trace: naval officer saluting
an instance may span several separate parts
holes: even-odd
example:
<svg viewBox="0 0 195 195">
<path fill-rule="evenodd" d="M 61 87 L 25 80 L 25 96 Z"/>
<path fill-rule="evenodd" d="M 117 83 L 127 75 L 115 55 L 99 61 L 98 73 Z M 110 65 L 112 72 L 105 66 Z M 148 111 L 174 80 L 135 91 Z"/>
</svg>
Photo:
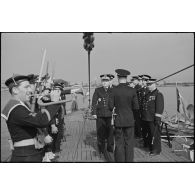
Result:
<svg viewBox="0 0 195 195">
<path fill-rule="evenodd" d="M 115 111 L 116 115 L 114 124 L 115 126 L 115 133 L 114 131 L 115 139 L 115 150 L 114 154 L 116 163 L 117 162 L 133 162 L 134 154 L 134 122 L 135 124 L 133 113 L 133 109 L 135 113 L 139 108 L 136 90 L 128 86 L 127 80 L 127 76 L 130 75 L 130 72 L 126 70 L 122 69 L 118 69 L 114 71 L 116 72 L 118 77 L 119 85 L 114 88 L 113 87 L 112 93 L 109 100 L 109 107 L 112 111 L 115 107 Z"/>
<path fill-rule="evenodd" d="M 46 108 L 48 109 L 43 109 L 42 112 L 33 113 L 30 109 L 28 103 L 30 99 L 32 91 L 29 81 L 30 81 L 30 77 L 22 75 L 16 75 L 6 80 L 5 85 L 9 88 L 9 92 L 11 93 L 12 98 L 6 105 L 3 110 L 1 115 L 6 121 L 7 125 L 13 144 L 13 149 L 12 155 L 11 162 L 41 162 L 42 160 L 43 151 L 37 148 L 37 141 L 36 137 L 37 133 L 37 128 L 47 127 L 50 123 L 59 109 L 59 105 L 51 105 Z M 51 101 L 59 101 L 59 94 L 55 93 L 51 93 Z M 44 141 L 48 143 L 52 141 L 52 138 L 47 134 Z"/>
</svg>

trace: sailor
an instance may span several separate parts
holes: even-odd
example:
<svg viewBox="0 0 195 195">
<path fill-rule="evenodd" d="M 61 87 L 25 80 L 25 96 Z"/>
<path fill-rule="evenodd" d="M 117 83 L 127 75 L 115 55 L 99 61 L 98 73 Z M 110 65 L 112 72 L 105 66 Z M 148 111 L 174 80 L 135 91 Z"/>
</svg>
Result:
<svg viewBox="0 0 195 195">
<path fill-rule="evenodd" d="M 13 150 L 12 155 L 11 162 L 41 162 L 43 153 L 41 149 L 37 149 L 37 139 L 36 141 L 37 128 L 47 127 L 59 109 L 59 105 L 53 105 L 49 106 L 41 112 L 35 113 L 32 112 L 26 103 L 29 102 L 32 91 L 29 81 L 29 77 L 22 75 L 13 75 L 12 77 L 6 80 L 5 85 L 9 88 L 9 92 L 11 93 L 12 98 L 6 105 L 3 110 L 1 115 L 6 121 L 7 125 L 13 144 Z M 52 101 L 59 101 L 59 94 L 53 92 L 52 97 Z M 45 136 L 45 142 L 51 142 L 51 136 Z"/>
<path fill-rule="evenodd" d="M 62 104 L 60 104 L 60 108 L 55 117 L 55 121 L 53 125 L 52 123 L 52 131 L 53 143 L 52 152 L 55 153 L 56 156 L 59 156 L 61 140 L 63 139 L 64 131 L 64 120 L 65 112 L 64 105 Z M 63 85 L 60 83 L 54 83 L 53 90 L 51 90 L 60 94 L 60 97 L 63 90 Z"/>
<path fill-rule="evenodd" d="M 96 88 L 92 98 L 92 107 L 91 112 L 93 116 L 96 120 L 97 136 L 98 148 L 100 153 L 104 153 L 106 150 L 110 152 L 113 152 L 114 143 L 113 134 L 113 128 L 111 125 L 112 113 L 109 109 L 108 106 L 108 102 L 110 94 L 112 90 L 110 87 L 110 78 L 109 74 L 102 74 L 104 75 L 100 75 L 102 86 L 103 87 Z M 107 145 L 106 147 L 106 143 L 107 141 Z"/>
<path fill-rule="evenodd" d="M 60 147 L 61 141 L 64 141 L 65 139 L 65 121 L 64 123 L 65 111 L 64 104 L 60 104 L 60 108 L 56 116 L 55 121 L 55 126 L 56 126 L 58 130 L 57 132 L 54 130 L 53 132 L 53 136 L 52 136 L 54 140 L 53 143 L 53 150 L 52 148 L 53 154 L 54 152 L 56 156 L 59 156 L 60 150 L 61 152 Z M 68 94 L 84 94 L 81 92 L 83 92 L 81 88 L 79 87 L 72 89 L 64 89 L 64 87 L 63 83 L 56 81 L 55 83 L 54 81 L 53 91 L 58 91 L 56 92 L 60 93 L 60 97 L 63 97 L 63 99 L 65 98 L 64 96 Z M 54 126 L 52 129 L 54 129 L 56 128 Z M 61 101 L 61 98 L 60 99 Z M 77 108 L 78 110 L 78 107 Z"/>
<path fill-rule="evenodd" d="M 149 91 L 149 92 L 145 97 L 143 103 L 142 117 L 143 125 L 143 130 L 147 135 L 148 136 L 144 138 L 145 145 L 149 147 L 150 153 L 152 155 L 156 155 L 160 154 L 161 150 L 161 134 L 160 129 L 161 119 L 164 108 L 164 99 L 163 94 L 157 89 L 155 81 L 157 80 L 152 78 L 147 81 L 147 87 Z"/>
<path fill-rule="evenodd" d="M 71 112 L 77 111 L 78 109 L 77 95 L 76 93 L 72 93 L 72 101 L 71 108 Z"/>
<path fill-rule="evenodd" d="M 52 142 L 48 144 L 45 144 L 44 149 L 45 154 L 43 158 L 43 162 L 49 162 L 53 161 L 56 156 L 52 151 L 53 142 L 53 138 L 52 138 Z M 50 96 L 51 90 L 50 86 L 46 85 L 48 86 L 44 86 L 42 93 L 38 98 L 38 102 L 41 101 L 44 103 L 48 103 L 51 102 L 51 98 Z M 58 131 L 58 130 L 55 124 L 55 119 L 56 115 L 52 121 L 51 121 L 50 125 L 46 128 L 41 129 L 42 132 L 45 131 L 52 137 L 53 137 L 52 135 L 57 133 Z M 41 105 L 40 110 L 44 109 L 46 108 L 42 106 Z"/>
<path fill-rule="evenodd" d="M 41 107 L 38 105 L 38 101 L 40 100 L 45 103 L 51 102 L 50 94 L 51 90 L 50 86 L 48 84 L 47 86 L 45 85 L 41 94 L 40 93 L 40 88 L 36 87 L 38 86 L 38 75 L 30 74 L 26 76 L 28 76 L 30 80 L 29 81 L 31 88 L 33 92 L 32 97 L 29 103 L 30 104 L 29 106 L 31 109 L 32 112 L 32 105 L 34 96 L 35 94 L 36 100 L 35 98 L 34 112 L 38 112 L 45 108 L 46 107 Z M 43 148 L 43 158 L 42 162 L 51 162 L 51 159 L 54 159 L 55 155 L 52 152 L 51 144 L 53 139 L 52 140 L 51 133 L 51 125 L 49 125 L 45 128 L 36 128 L 38 129 L 37 138 L 39 145 L 39 147 Z M 51 138 L 51 142 L 47 143 L 44 143 L 44 139 L 45 135 L 49 135 Z"/>
<path fill-rule="evenodd" d="M 75 94 L 75 96 L 78 94 L 84 95 L 83 89 L 82 87 L 78 87 L 74 88 L 76 87 L 73 88 L 65 86 L 68 85 L 64 82 L 53 82 L 56 83 L 58 86 L 58 84 L 60 85 L 61 95 L 61 100 L 66 100 L 66 95 Z M 59 125 L 62 127 L 63 131 L 62 132 L 61 131 L 62 135 L 60 133 L 62 140 L 62 141 L 66 141 L 66 134 L 65 136 L 66 127 L 64 119 L 60 121 L 63 121 L 63 125 Z M 64 108 L 63 110 L 64 114 L 63 115 L 65 116 L 67 112 L 66 111 L 66 103 L 64 103 L 62 104 Z"/>
<path fill-rule="evenodd" d="M 112 91 L 112 93 L 109 100 L 109 109 L 112 110 L 115 108 L 115 111 L 116 115 L 114 125 L 115 123 L 115 128 L 114 132 L 115 138 L 115 150 L 114 155 L 116 163 L 117 162 L 133 162 L 134 156 L 134 121 L 133 110 L 138 110 L 139 106 L 137 97 L 136 90 L 128 86 L 127 80 L 127 76 L 131 74 L 128 70 L 120 69 L 114 70 L 117 74 L 119 85 L 115 87 Z"/>
<path fill-rule="evenodd" d="M 64 93 L 62 94 L 61 92 L 61 100 L 66 100 L 66 94 Z M 66 103 L 63 103 L 65 114 L 66 116 Z M 63 89 L 64 89 L 66 85 L 64 84 L 66 83 L 62 83 Z"/>
</svg>

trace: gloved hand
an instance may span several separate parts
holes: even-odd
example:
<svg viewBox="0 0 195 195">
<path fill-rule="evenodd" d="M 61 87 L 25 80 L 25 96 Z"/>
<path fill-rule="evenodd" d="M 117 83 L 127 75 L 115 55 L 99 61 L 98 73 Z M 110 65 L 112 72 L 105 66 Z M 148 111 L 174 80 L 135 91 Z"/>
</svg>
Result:
<svg viewBox="0 0 195 195">
<path fill-rule="evenodd" d="M 53 138 L 49 135 L 48 135 L 44 138 L 44 142 L 47 144 L 50 144 L 53 140 Z"/>
<path fill-rule="evenodd" d="M 59 125 L 59 119 L 57 117 L 55 121 L 56 123 L 54 124 Z"/>
<path fill-rule="evenodd" d="M 156 125 L 160 125 L 161 123 L 161 118 L 156 116 L 155 115 L 154 124 Z"/>
<path fill-rule="evenodd" d="M 51 127 L 51 131 L 54 135 L 55 134 L 58 132 L 58 128 L 54 125 L 56 124 L 52 124 Z"/>
<path fill-rule="evenodd" d="M 97 119 L 97 115 L 92 115 L 94 119 Z"/>
</svg>

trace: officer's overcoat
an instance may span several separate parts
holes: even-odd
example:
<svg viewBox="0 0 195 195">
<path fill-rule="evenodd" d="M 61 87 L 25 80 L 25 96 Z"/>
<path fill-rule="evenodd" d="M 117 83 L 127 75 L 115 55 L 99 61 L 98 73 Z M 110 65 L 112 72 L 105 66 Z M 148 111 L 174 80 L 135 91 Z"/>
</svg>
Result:
<svg viewBox="0 0 195 195">
<path fill-rule="evenodd" d="M 138 100 L 136 92 L 136 90 L 130 87 L 125 83 L 120 83 L 119 85 L 112 89 L 112 92 L 109 101 L 109 107 L 111 111 L 115 106 L 116 119 L 115 117 L 115 126 L 118 127 L 133 127 L 134 125 L 134 121 L 133 110 L 137 110 L 139 109 Z"/>
</svg>

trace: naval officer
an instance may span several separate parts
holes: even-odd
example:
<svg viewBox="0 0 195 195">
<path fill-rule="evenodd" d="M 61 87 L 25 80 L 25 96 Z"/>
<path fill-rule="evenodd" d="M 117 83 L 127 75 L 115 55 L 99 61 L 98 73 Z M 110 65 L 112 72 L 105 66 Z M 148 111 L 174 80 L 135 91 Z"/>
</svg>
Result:
<svg viewBox="0 0 195 195">
<path fill-rule="evenodd" d="M 92 98 L 92 114 L 95 119 L 97 119 L 96 121 L 97 135 L 98 148 L 100 152 L 100 153 L 104 153 L 105 151 L 106 150 L 110 152 L 113 152 L 114 143 L 113 134 L 113 128 L 111 124 L 112 117 L 112 113 L 109 109 L 108 106 L 108 102 L 110 94 L 112 90 L 110 87 L 110 74 L 104 74 L 100 76 L 102 84 L 102 87 L 96 88 Z M 106 141 L 107 143 L 107 148 L 106 145 Z"/>
<path fill-rule="evenodd" d="M 127 76 L 131 74 L 128 70 L 121 69 L 114 70 L 117 74 L 119 85 L 114 88 L 113 88 L 109 101 L 109 107 L 112 111 L 115 107 L 115 113 L 116 115 L 114 123 L 115 129 L 114 133 L 115 137 L 115 150 L 114 155 L 116 163 L 117 162 L 133 162 L 134 154 L 134 122 L 135 124 L 133 113 L 133 109 L 135 113 L 139 108 L 136 90 L 128 86 L 127 80 Z"/>
<path fill-rule="evenodd" d="M 164 97 L 162 93 L 158 90 L 155 81 L 157 80 L 152 78 L 147 81 L 147 87 L 149 91 L 146 95 L 143 102 L 142 118 L 143 124 L 143 130 L 147 135 L 148 136 L 144 137 L 144 141 L 146 146 L 149 147 L 150 153 L 152 155 L 156 155 L 160 154 L 161 150 L 161 136 L 160 127 L 162 115 L 164 108 Z"/>
</svg>

